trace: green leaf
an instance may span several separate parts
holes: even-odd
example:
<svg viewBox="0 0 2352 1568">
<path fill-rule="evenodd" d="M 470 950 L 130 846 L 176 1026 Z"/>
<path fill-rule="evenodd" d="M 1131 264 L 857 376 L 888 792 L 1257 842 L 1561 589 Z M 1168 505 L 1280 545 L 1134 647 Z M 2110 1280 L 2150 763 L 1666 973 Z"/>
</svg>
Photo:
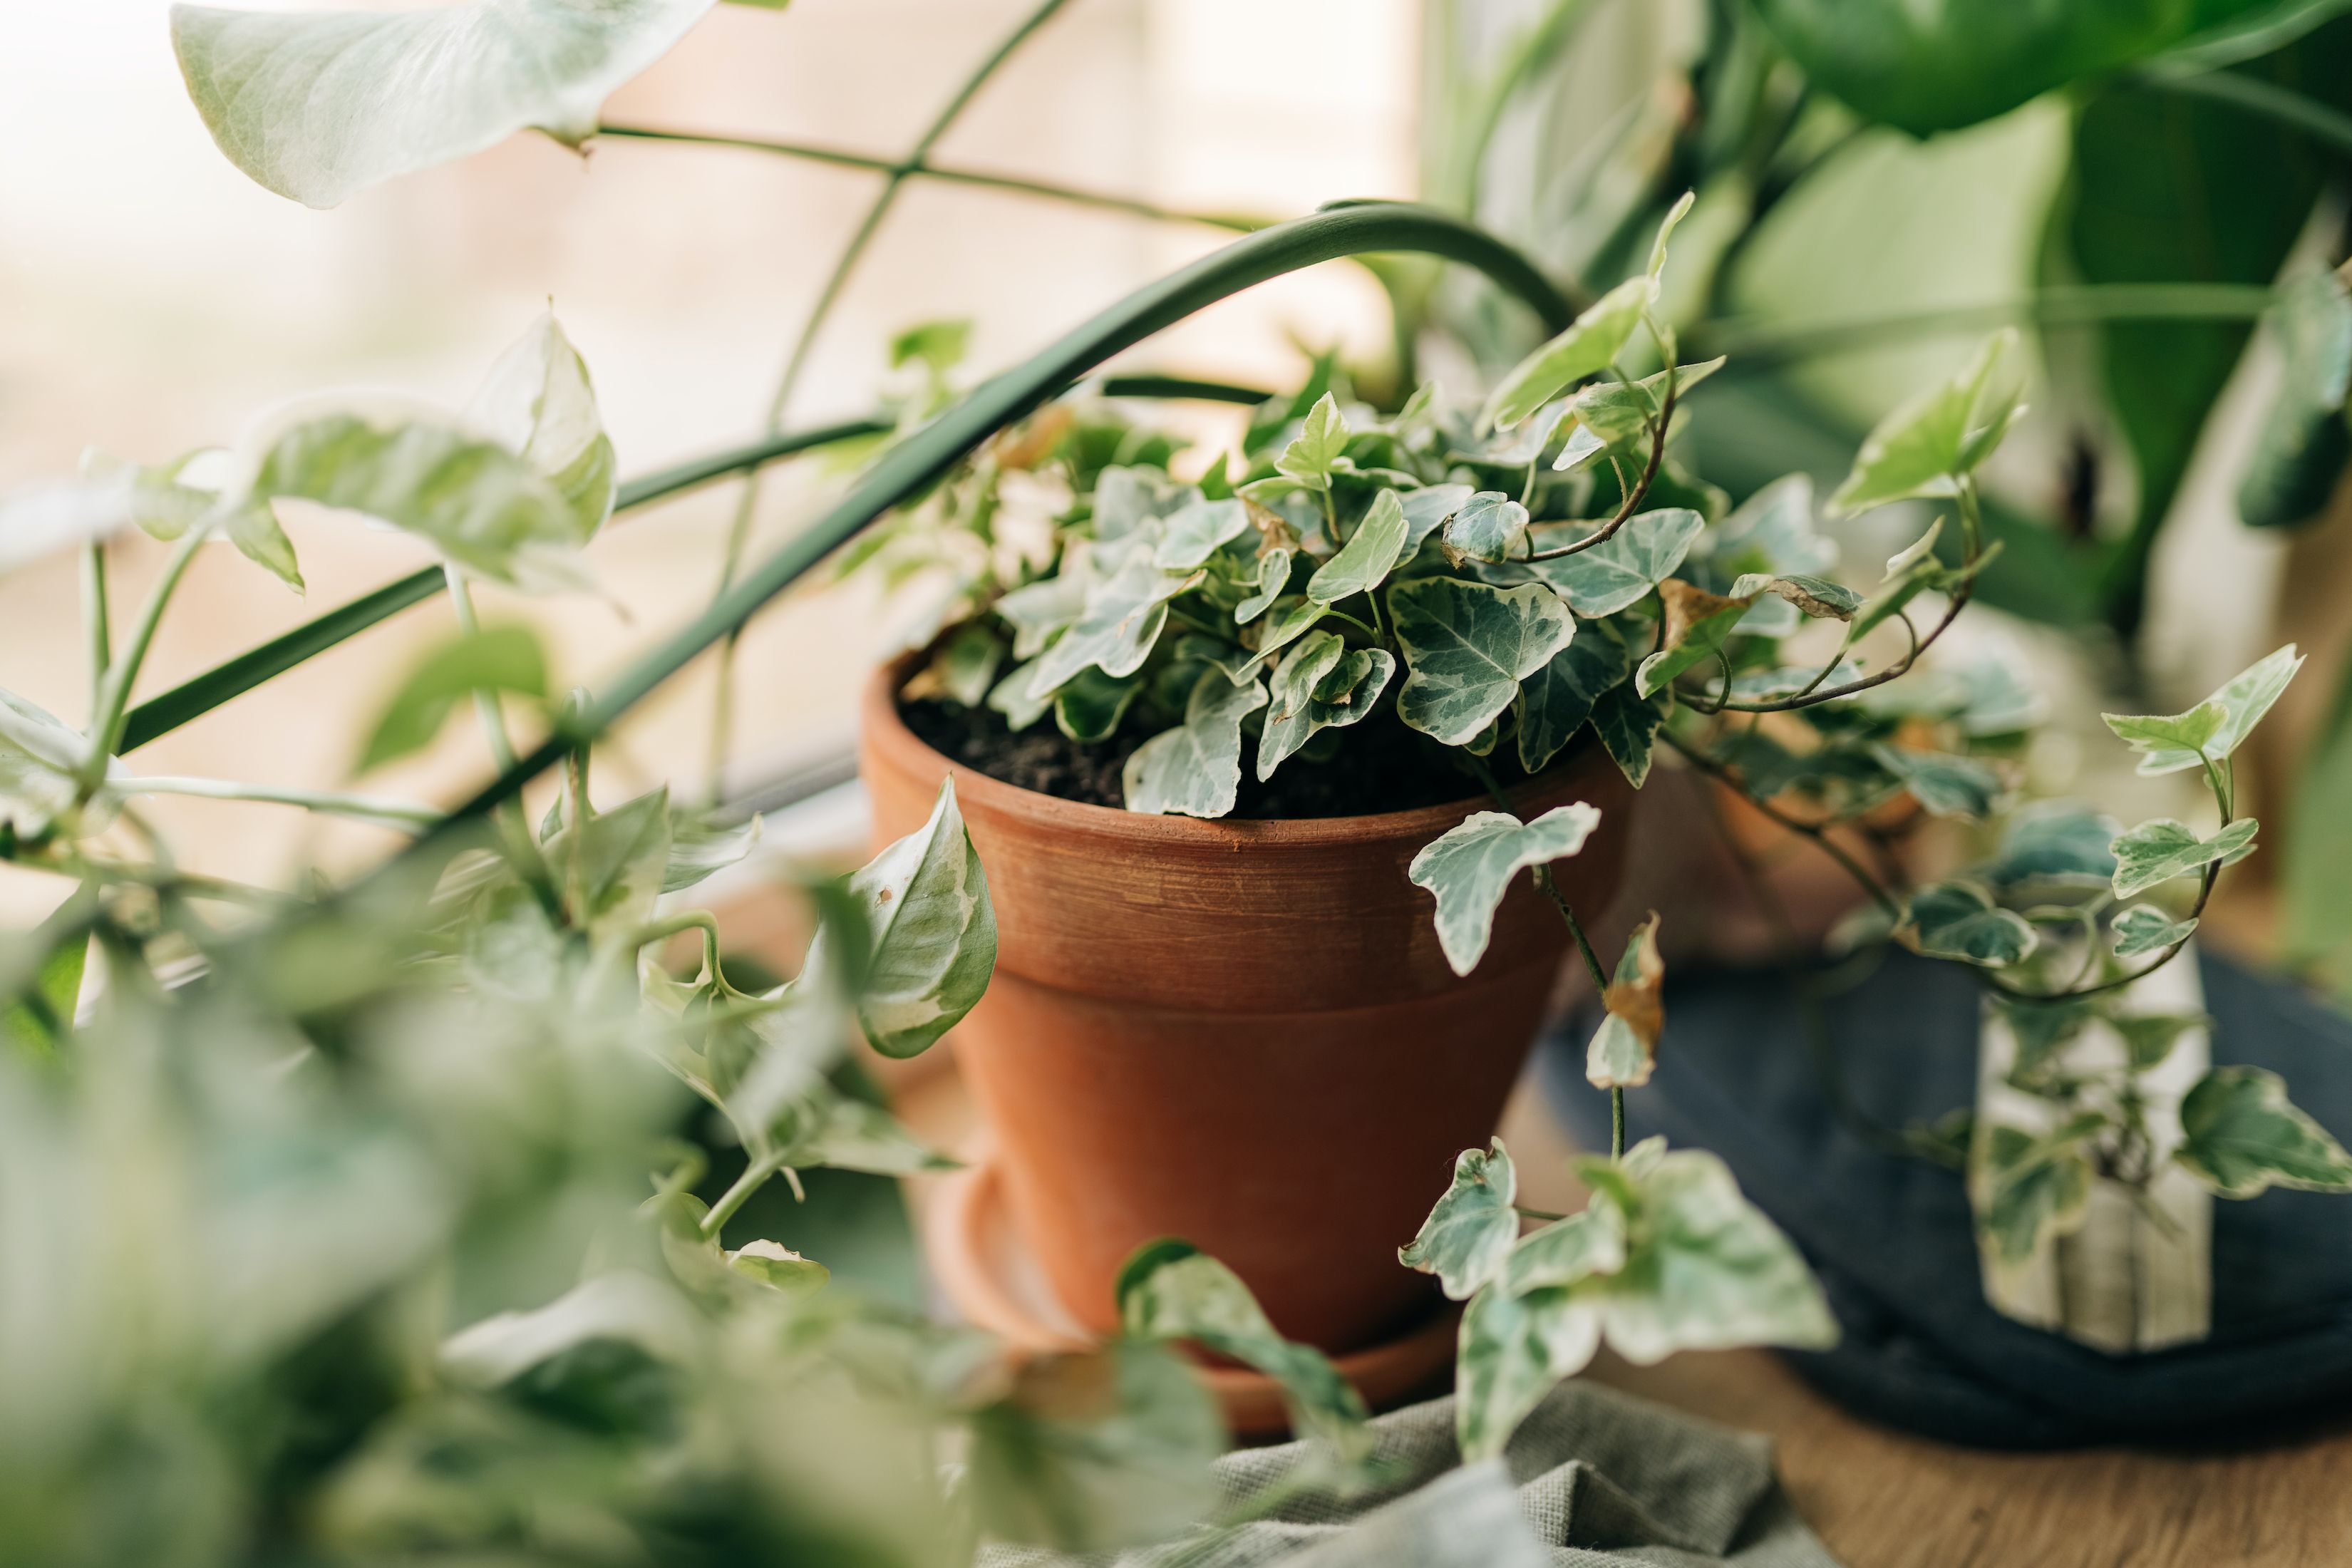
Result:
<svg viewBox="0 0 2352 1568">
<path fill-rule="evenodd" d="M 1142 673 L 1113 678 L 1092 667 L 1078 673 L 1055 694 L 1053 707 L 1057 727 L 1066 738 L 1083 744 L 1097 743 L 1111 737 L 1132 703 L 1145 687 Z"/>
<path fill-rule="evenodd" d="M 1419 851 L 1409 868 L 1410 881 L 1431 891 L 1436 900 L 1435 922 L 1443 951 L 1456 974 L 1470 974 L 1487 948 L 1495 911 L 1517 872 L 1576 854 L 1600 821 L 1599 810 L 1580 801 L 1553 809 L 1528 823 L 1502 812 L 1476 812 Z"/>
<path fill-rule="evenodd" d="M 1474 497 L 1474 488 L 1465 484 L 1442 484 L 1403 492 L 1399 498 L 1408 523 L 1407 540 L 1401 559 L 1410 560 L 1430 535 L 1439 531 Z"/>
<path fill-rule="evenodd" d="M 1559 1382 L 1584 1369 L 1600 1347 L 1602 1322 L 1598 1308 L 1568 1288 L 1554 1287 L 1516 1295 L 1498 1289 L 1483 1290 L 1470 1304 L 1461 1324 L 1456 1378 L 1456 1439 L 1465 1465 L 1501 1456 L 1513 1431 Z"/>
<path fill-rule="evenodd" d="M 885 1056 L 906 1058 L 925 1050 L 978 1003 L 992 973 L 997 952 L 997 925 L 984 872 L 968 837 L 950 778 L 944 782 L 925 826 L 889 846 L 850 879 L 847 889 L 866 911 L 871 954 L 856 1008 L 868 1043 Z"/>
<path fill-rule="evenodd" d="M 927 688 L 968 709 L 982 706 L 1002 668 L 1007 649 L 1004 641 L 983 623 L 971 620 L 948 636 L 918 679 Z"/>
<path fill-rule="evenodd" d="M 2019 338 L 2014 329 L 2004 329 L 1988 340 L 1962 370 L 1943 384 L 1910 401 L 1887 416 L 1866 437 L 1849 476 L 1828 502 L 1832 516 L 1846 515 L 1898 500 L 1956 494 L 1958 481 L 1987 456 L 2020 410 L 2013 394 L 1994 389 L 1999 363 Z M 1890 563 L 1890 575 L 1900 571 Z"/>
<path fill-rule="evenodd" d="M 1949 753 L 1927 752 L 1881 743 L 1871 746 L 1869 754 L 1906 786 L 1923 807 L 1935 816 L 1980 820 L 1988 816 L 2004 791 L 2000 776 L 1983 763 Z"/>
<path fill-rule="evenodd" d="M 2169 948 L 2188 939 L 2200 924 L 2196 918 L 2177 921 L 2154 906 L 2140 905 L 2123 910 L 2114 919 L 2115 953 L 2118 958 L 2128 958 Z"/>
<path fill-rule="evenodd" d="M 667 877 L 671 820 L 667 788 L 659 788 L 590 817 L 584 828 L 571 824 L 546 839 L 542 850 L 564 890 L 570 923 L 600 942 L 625 939 L 650 920 Z"/>
<path fill-rule="evenodd" d="M 1291 573 L 1293 552 L 1284 546 L 1268 549 L 1259 559 L 1258 590 L 1242 599 L 1235 606 L 1234 616 L 1236 626 L 1247 626 L 1271 607 L 1286 590 Z"/>
<path fill-rule="evenodd" d="M 1626 779 L 1636 790 L 1643 785 L 1650 769 L 1655 736 L 1672 708 L 1672 695 L 1664 690 L 1643 699 L 1629 681 L 1604 691 L 1594 702 L 1591 720 L 1595 731 Z"/>
<path fill-rule="evenodd" d="M 2082 1226 L 2095 1170 L 2086 1145 L 2106 1124 L 2097 1113 L 2084 1113 L 2039 1139 L 2012 1127 L 1993 1127 L 1985 1144 L 1987 1200 L 1978 1218 L 1981 1236 L 1999 1261 L 2011 1267 L 2031 1261 L 2049 1240 L 2074 1231 Z"/>
<path fill-rule="evenodd" d="M 1107 467 L 1097 476 L 1092 501 L 1096 540 L 1110 543 L 1150 530 L 1151 523 L 1168 520 L 1202 498 L 1199 488 L 1179 482 L 1160 468 L 1136 466 Z"/>
<path fill-rule="evenodd" d="M 967 359 L 973 323 L 969 319 L 950 318 L 919 322 L 895 334 L 888 343 L 887 362 L 892 369 L 900 369 L 911 363 L 919 363 L 935 377 L 944 377 Z"/>
<path fill-rule="evenodd" d="M 1397 711 L 1405 723 L 1447 744 L 1460 745 L 1473 739 L 1517 700 L 1520 680 L 1542 668 L 1570 641 L 1576 628 L 1567 608 L 1550 588 L 1536 583 L 1506 589 L 1444 577 L 1426 577 L 1395 584 L 1387 594 L 1394 631 L 1407 669 L 1400 692 Z"/>
<path fill-rule="evenodd" d="M 1090 579 L 1078 571 L 1066 569 L 1057 574 L 1014 589 L 999 597 L 990 608 L 1013 628 L 1013 657 L 1031 660 L 1045 651 L 1055 634 L 1072 625 L 1085 614 Z"/>
<path fill-rule="evenodd" d="M 1984 889 L 1969 881 L 1948 881 L 1931 886 L 1913 895 L 1906 916 L 1913 947 L 1925 955 L 1961 961 L 1985 967 L 2001 967 L 2020 962 L 2036 949 L 2038 938 L 2032 926 L 2016 913 L 1997 908 Z"/>
<path fill-rule="evenodd" d="M 524 626 L 498 626 L 455 637 L 431 650 L 411 671 L 384 705 L 354 768 L 362 773 L 423 749 L 435 739 L 460 699 L 476 694 L 510 694 L 547 701 L 550 692 L 545 658 L 535 633 Z"/>
<path fill-rule="evenodd" d="M 1320 631 L 1310 633 L 1286 651 L 1273 671 L 1271 700 L 1258 747 L 1256 769 L 1260 781 L 1269 779 L 1277 766 L 1322 730 L 1350 725 L 1370 714 L 1393 673 L 1395 660 L 1385 649 L 1374 648 L 1348 649 L 1338 636 Z"/>
<path fill-rule="evenodd" d="M 1160 568 L 1187 571 L 1203 565 L 1219 548 L 1247 531 L 1250 526 L 1247 503 L 1237 498 L 1201 500 L 1187 506 L 1168 518 L 1153 559 Z"/>
<path fill-rule="evenodd" d="M 1402 557 L 1409 528 L 1394 491 L 1383 489 L 1379 493 L 1364 517 L 1340 550 L 1313 574 L 1306 589 L 1310 602 L 1328 605 L 1357 594 L 1372 592 L 1387 576 Z"/>
<path fill-rule="evenodd" d="M 1326 1444 L 1343 1467 L 1360 1466 L 1370 1456 L 1372 1439 L 1362 1398 L 1320 1352 L 1282 1339 L 1244 1284 L 1229 1268 L 1183 1241 L 1169 1237 L 1141 1246 L 1121 1268 L 1115 1289 L 1123 1331 L 1140 1338 L 1186 1340 L 1263 1371 L 1279 1384 L 1297 1437 Z"/>
<path fill-rule="evenodd" d="M 1654 1050 L 1664 1023 L 1662 1000 L 1664 968 L 1656 945 L 1657 914 L 1654 913 L 1632 931 L 1611 983 L 1603 991 L 1604 1016 L 1588 1047 L 1586 1078 L 1594 1087 L 1604 1089 L 1636 1088 L 1647 1085 L 1654 1067 Z"/>
<path fill-rule="evenodd" d="M 1440 1197 L 1412 1242 L 1399 1251 L 1399 1261 L 1406 1267 L 1436 1276 L 1446 1297 L 1464 1301 L 1497 1276 L 1518 1239 L 1519 1221 L 1516 1207 L 1516 1172 L 1504 1143 L 1496 1137 L 1488 1150 L 1468 1149 L 1457 1155 L 1449 1189 Z"/>
<path fill-rule="evenodd" d="M 1706 527 L 1697 511 L 1676 508 L 1642 513 L 1630 518 L 1609 540 L 1572 555 L 1532 563 L 1532 570 L 1559 591 L 1579 616 L 1597 618 L 1632 607 L 1678 568 Z"/>
<path fill-rule="evenodd" d="M 1517 704 L 1517 743 L 1522 765 L 1531 775 L 1545 767 L 1587 721 L 1602 694 L 1627 681 L 1639 657 L 1612 622 L 1598 621 L 1580 626 L 1572 639 L 1542 668 L 1522 680 Z"/>
<path fill-rule="evenodd" d="M 1686 190 L 1671 206 L 1661 222 L 1649 254 L 1646 270 L 1649 277 L 1655 280 L 1663 272 L 1668 257 L 1668 243 L 1675 230 L 1688 215 L 1696 204 L 1696 191 Z"/>
<path fill-rule="evenodd" d="M 960 1164 L 919 1141 L 890 1114 L 879 1107 L 822 1087 L 792 1105 L 789 1114 L 772 1119 L 767 1130 L 782 1164 L 796 1168 L 823 1166 L 895 1177 L 958 1169 Z"/>
<path fill-rule="evenodd" d="M 1627 1254 L 1626 1219 L 1615 1203 L 1602 1201 L 1530 1233 L 1511 1248 L 1495 1285 L 1498 1290 L 1516 1297 L 1536 1289 L 1570 1285 L 1597 1274 L 1614 1274 L 1623 1268 Z"/>
<path fill-rule="evenodd" d="M 1018 665 L 996 683 L 988 695 L 986 706 L 1003 716 L 1010 730 L 1017 733 L 1035 724 L 1053 705 L 1054 697 L 1050 689 L 1041 696 L 1034 689 L 1043 658 Z"/>
<path fill-rule="evenodd" d="M 1090 591 L 1084 614 L 1042 655 L 1031 689 L 1039 695 L 1055 690 L 1086 668 L 1097 667 L 1107 675 L 1123 677 L 1140 669 L 1166 623 L 1168 601 L 1201 583 L 1202 573 L 1177 574 L 1160 569 L 1148 552 L 1139 550 L 1129 553 L 1115 573 Z"/>
<path fill-rule="evenodd" d="M 770 1240 L 756 1240 L 725 1254 L 729 1268 L 794 1300 L 816 1294 L 831 1279 L 830 1271 L 822 1264 Z"/>
<path fill-rule="evenodd" d="M 2326 506 L 2352 451 L 2352 437 L 2346 425 L 2346 398 L 2352 390 L 2352 295 L 2337 273 L 2327 271 L 2287 284 L 2269 314 L 2270 330 L 2283 349 L 2283 377 L 2237 497 L 2241 520 L 2253 527 L 2290 526 L 2311 519 Z"/>
<path fill-rule="evenodd" d="M 2149 1015 L 2111 1015 L 2107 1020 L 2126 1042 L 2128 1063 L 2134 1072 L 2145 1072 L 2163 1063 L 2184 1033 L 2207 1026 L 2210 1020 L 2200 1014 L 2157 1014 Z"/>
<path fill-rule="evenodd" d="M 1184 724 L 1145 741 L 1127 760 L 1122 773 L 1124 805 L 1130 811 L 1213 818 L 1231 813 L 1238 795 L 1243 721 L 1267 704 L 1266 689 L 1254 675 L 1237 683 L 1222 670 L 1211 668 L 1200 676 L 1188 699 Z"/>
<path fill-rule="evenodd" d="M 2117 863 L 2111 882 L 2117 899 L 2128 899 L 2173 878 L 2197 871 L 2214 862 L 2229 863 L 2249 853 L 2258 827 L 2255 818 L 2241 818 L 2228 825 L 2210 839 L 2201 839 L 2189 826 L 2174 819 L 2158 819 L 2135 826 L 2115 838 L 2110 847 Z"/>
<path fill-rule="evenodd" d="M 1340 461 L 1349 433 L 1332 394 L 1325 392 L 1304 417 L 1300 435 L 1290 442 L 1276 460 L 1276 472 L 1299 485 L 1315 491 L 1328 491 L 1331 470 Z"/>
<path fill-rule="evenodd" d="M 1650 429 L 1663 410 L 1667 372 L 1661 371 L 1636 382 L 1609 382 L 1591 385 L 1576 395 L 1572 409 L 1580 423 L 1606 447 L 1625 447 L 1640 441 L 1645 449 L 1651 441 Z M 1726 360 L 1722 356 L 1710 361 L 1676 366 L 1674 373 L 1677 407 L 1685 403 L 1687 394 L 1722 367 Z M 1555 468 L 1568 466 L 1566 451 Z"/>
<path fill-rule="evenodd" d="M 2288 1100 L 2283 1079 L 2267 1069 L 2241 1066 L 2212 1068 L 2183 1099 L 2180 1114 L 2183 1140 L 2172 1157 L 2220 1196 L 2245 1199 L 2273 1186 L 2327 1192 L 2352 1191 L 2352 1159 L 2334 1137 Z"/>
<path fill-rule="evenodd" d="M 1528 522 L 1527 508 L 1499 491 L 1481 491 L 1461 508 L 1444 531 L 1443 542 L 1446 557 L 1457 566 L 1470 560 L 1496 563 L 1511 560 L 1523 553 Z"/>
<path fill-rule="evenodd" d="M 2030 804 L 2013 815 L 1999 854 L 1979 871 L 1984 880 L 2026 902 L 2049 901 L 2031 895 L 2043 889 L 2105 889 L 2116 867 L 2109 845 L 2121 830 L 2114 818 L 2074 802 L 2053 801 Z"/>
<path fill-rule="evenodd" d="M 1570 386 L 1611 364 L 1637 328 L 1643 313 L 1656 299 L 1657 286 L 1653 277 L 1642 276 L 1622 281 L 1575 319 L 1570 327 L 1528 355 L 1496 385 L 1481 422 L 1500 428 L 1513 427 Z"/>
<path fill-rule="evenodd" d="M 549 310 L 494 364 L 466 411 L 467 424 L 515 454 L 552 485 L 572 510 L 577 541 L 592 539 L 611 515 L 616 491 L 616 463 L 585 363 Z"/>
<path fill-rule="evenodd" d="M 672 812 L 669 847 L 662 889 L 666 893 L 678 892 L 698 884 L 719 870 L 746 859 L 761 839 L 763 820 L 757 815 L 732 821 L 712 811 L 678 808 Z"/>
<path fill-rule="evenodd" d="M 1766 572 L 1741 575 L 1733 584 L 1730 596 L 1748 599 L 1765 593 L 1775 595 L 1809 618 L 1850 619 L 1862 604 L 1861 597 L 1849 588 L 1827 579 L 1809 574 L 1774 575 Z"/>
<path fill-rule="evenodd" d="M 1753 573 L 1808 577 L 1825 572 L 1836 563 L 1840 552 L 1835 542 L 1822 536 L 1816 525 L 1812 485 L 1810 477 L 1800 472 L 1779 479 L 1759 489 L 1720 523 L 1708 556 L 1718 571 L 1735 576 Z"/>
<path fill-rule="evenodd" d="M 2275 702 L 2305 662 L 2294 644 L 2288 644 L 2239 674 L 2194 709 L 2171 717 L 2102 715 L 2110 728 L 2142 755 L 2137 773 L 2151 776 L 2200 767 L 2229 757 Z"/>
<path fill-rule="evenodd" d="M 712 0 L 474 0 L 423 10 L 294 15 L 174 5 L 172 39 L 193 100 L 224 154 L 258 184 L 312 207 L 331 207 L 362 187 L 485 150 L 528 127 L 575 147 L 594 132 L 604 97 L 661 57 L 707 12 Z"/>
<path fill-rule="evenodd" d="M 61 940 L 54 940 L 52 928 L 58 920 L 78 912 L 78 900 L 70 900 L 46 925 L 21 940 L 46 947 L 46 954 L 14 996 L 0 991 L 0 1046 L 11 1046 L 35 1058 L 57 1056 L 71 1044 L 90 942 L 85 928 Z"/>
</svg>

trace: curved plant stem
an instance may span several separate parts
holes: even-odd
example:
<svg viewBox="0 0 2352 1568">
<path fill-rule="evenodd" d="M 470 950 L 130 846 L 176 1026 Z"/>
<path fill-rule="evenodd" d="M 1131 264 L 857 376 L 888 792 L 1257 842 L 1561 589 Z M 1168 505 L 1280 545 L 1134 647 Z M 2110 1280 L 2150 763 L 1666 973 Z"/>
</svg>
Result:
<svg viewBox="0 0 2352 1568">
<path fill-rule="evenodd" d="M 1900 921 L 1905 910 L 1885 884 L 1828 836 L 1825 826 L 1808 823 L 1747 792 L 1732 771 L 1664 729 L 1659 730 L 1658 736 L 1693 765 L 1738 792 L 1741 797 L 1778 825 L 1811 841 L 1836 863 L 1856 882 L 1890 918 Z"/>
<path fill-rule="evenodd" d="M 83 559 L 82 598 L 83 616 L 89 653 L 90 679 L 89 712 L 93 722 L 103 700 L 106 679 L 111 660 L 111 637 L 104 540 L 93 539 L 87 543 Z"/>
<path fill-rule="evenodd" d="M 804 318 L 770 400 L 763 425 L 771 431 L 780 427 L 821 331 L 866 248 L 892 208 L 903 185 L 994 73 L 1032 36 L 1063 8 L 1068 0 L 1043 0 L 984 58 L 934 117 L 903 161 L 889 171 L 881 190 L 842 249 Z M 715 678 L 708 789 L 713 799 L 721 796 L 732 731 L 734 665 L 740 637 L 740 626 L 728 634 L 720 649 Z M 716 593 L 723 597 L 740 567 L 761 490 L 756 470 L 745 479 L 725 542 Z"/>
<path fill-rule="evenodd" d="M 441 811 L 427 805 L 381 797 L 316 792 L 265 784 L 194 777 L 150 776 L 111 782 L 109 793 L 129 795 L 169 795 L 283 805 L 328 815 L 343 816 L 415 830 L 429 827 L 441 818 Z"/>
<path fill-rule="evenodd" d="M 594 738 L 655 689 L 735 629 L 859 531 L 943 475 L 995 431 L 1034 411 L 1060 389 L 1103 362 L 1203 308 L 1269 279 L 1322 262 L 1370 251 L 1414 251 L 1474 266 L 1530 306 L 1555 332 L 1574 315 L 1564 299 L 1521 254 L 1483 231 L 1440 212 L 1406 204 L 1369 202 L 1341 205 L 1252 234 L 1150 284 L 1078 326 L 1022 364 L 986 382 L 878 459 L 851 493 L 782 544 L 689 623 L 639 658 L 582 714 L 458 808 L 419 848 L 435 847 L 462 823 L 509 798 L 572 746 Z"/>
<path fill-rule="evenodd" d="M 2202 98 L 2256 114 L 2299 131 L 2338 153 L 2352 153 L 2352 117 L 2277 83 L 2244 74 L 2223 71 L 2180 74 L 2169 71 L 2149 71 L 2137 78 L 2145 85 L 2184 96 Z"/>
<path fill-rule="evenodd" d="M 1664 394 L 1653 428 L 1650 452 L 1643 472 L 1630 489 L 1626 489 L 1619 508 L 1604 525 L 1567 544 L 1554 549 L 1532 552 L 1523 558 L 1530 563 L 1559 559 L 1592 549 L 1607 542 L 1629 521 L 1648 493 L 1660 468 L 1676 400 L 1676 376 L 1671 362 L 1667 369 Z"/>
</svg>

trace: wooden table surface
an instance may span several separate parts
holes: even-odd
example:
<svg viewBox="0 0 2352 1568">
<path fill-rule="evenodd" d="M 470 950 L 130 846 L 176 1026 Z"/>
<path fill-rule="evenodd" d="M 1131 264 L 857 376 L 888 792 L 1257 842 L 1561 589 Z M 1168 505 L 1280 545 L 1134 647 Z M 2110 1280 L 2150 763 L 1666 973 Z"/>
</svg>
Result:
<svg viewBox="0 0 2352 1568">
<path fill-rule="evenodd" d="M 2352 1421 L 2295 1431 L 2263 1447 L 2203 1451 L 2100 1449 L 2057 1454 L 2007 1454 L 1957 1447 L 1897 1432 L 1845 1414 L 1767 1352 L 1690 1352 L 1643 1369 L 1603 1353 L 1587 1376 L 1733 1427 L 1770 1435 L 1784 1481 L 1802 1516 L 1850 1568 L 2352 1568 Z M 1566 1163 L 1572 1150 L 1527 1085 L 1507 1112 L 1503 1131 L 1519 1172 L 1523 1201 L 1539 1208 L 1571 1209 L 1583 1201 Z M 930 1072 L 895 1088 L 900 1113 L 937 1146 L 970 1152 L 978 1129 L 953 1072 Z"/>
</svg>

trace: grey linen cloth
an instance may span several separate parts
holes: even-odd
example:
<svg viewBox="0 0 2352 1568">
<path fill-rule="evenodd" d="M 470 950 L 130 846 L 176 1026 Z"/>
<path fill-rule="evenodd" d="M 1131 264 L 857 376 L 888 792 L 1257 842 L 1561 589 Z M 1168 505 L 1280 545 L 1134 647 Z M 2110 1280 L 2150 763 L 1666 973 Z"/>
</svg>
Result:
<svg viewBox="0 0 2352 1568">
<path fill-rule="evenodd" d="M 1372 1493 L 1345 1500 L 1305 1492 L 1244 1524 L 1114 1557 L 1073 1558 L 1034 1548 L 992 1547 L 982 1556 L 982 1568 L 1076 1568 L 1083 1563 L 1134 1568 L 1253 1568 L 1280 1561 L 1294 1568 L 1619 1568 L 1633 1563 L 1675 1568 L 1839 1568 L 1779 1487 L 1767 1437 L 1732 1431 L 1581 1380 L 1561 1384 L 1518 1427 L 1503 1459 L 1465 1468 L 1458 1462 L 1451 1397 L 1408 1407 L 1376 1419 L 1377 1450 L 1394 1478 Z M 1236 1513 L 1313 1459 L 1307 1444 L 1295 1443 L 1229 1453 L 1217 1462 L 1224 1508 Z"/>
</svg>

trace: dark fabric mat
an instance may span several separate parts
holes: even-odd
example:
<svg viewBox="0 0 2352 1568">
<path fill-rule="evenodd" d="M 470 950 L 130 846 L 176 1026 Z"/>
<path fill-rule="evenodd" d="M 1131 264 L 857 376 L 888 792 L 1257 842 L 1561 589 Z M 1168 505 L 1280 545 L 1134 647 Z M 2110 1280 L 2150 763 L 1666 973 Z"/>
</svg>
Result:
<svg viewBox="0 0 2352 1568">
<path fill-rule="evenodd" d="M 1627 1094 L 1628 1140 L 1663 1132 L 1674 1145 L 1710 1148 L 1728 1163 L 1747 1194 L 1792 1236 L 1821 1274 L 1845 1336 L 1833 1351 L 1789 1356 L 1824 1392 L 1869 1417 L 1948 1440 L 1997 1447 L 2055 1447 L 2123 1440 L 2229 1438 L 2289 1413 L 2344 1407 L 2352 1392 L 2352 1196 L 2274 1191 L 2247 1202 L 2215 1201 L 2213 1334 L 2205 1343 L 2116 1357 L 2000 1317 L 1983 1300 L 1967 1199 L 1956 1172 L 1874 1149 L 1832 1112 L 1786 973 L 1716 972 L 1669 979 L 1666 1029 L 1652 1085 Z M 1973 1101 L 1980 987 L 1958 967 L 1896 952 L 1869 981 L 1825 1004 L 1828 1031 L 1854 1104 L 1885 1127 L 1927 1121 Z M 2266 1066 L 2285 1077 L 2294 1099 L 2339 1138 L 2352 1142 L 2352 1024 L 2294 989 L 2208 956 L 2201 964 L 2216 1063 Z M 1572 1023 L 1544 1042 L 1537 1068 L 1548 1099 L 1580 1146 L 1607 1148 L 1609 1099 L 1581 1076 L 1589 1023 Z"/>
</svg>

